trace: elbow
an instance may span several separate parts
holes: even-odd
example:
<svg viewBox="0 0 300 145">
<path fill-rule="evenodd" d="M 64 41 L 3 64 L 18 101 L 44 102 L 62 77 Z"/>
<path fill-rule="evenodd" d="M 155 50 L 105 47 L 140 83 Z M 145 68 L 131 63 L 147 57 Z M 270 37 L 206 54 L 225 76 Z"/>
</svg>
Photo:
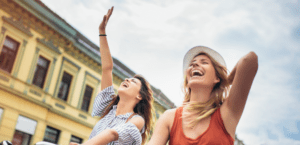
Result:
<svg viewBox="0 0 300 145">
<path fill-rule="evenodd" d="M 258 57 L 256 53 L 252 51 L 250 52 L 244 57 L 242 63 L 243 61 L 243 64 L 247 66 L 249 68 L 250 68 L 256 72 L 258 68 Z"/>
<path fill-rule="evenodd" d="M 110 134 L 112 138 L 113 142 L 114 141 L 118 140 L 119 136 L 117 131 L 113 129 L 108 129 L 108 134 Z"/>
<path fill-rule="evenodd" d="M 258 57 L 256 53 L 252 51 L 247 54 L 255 61 L 258 62 Z"/>
<path fill-rule="evenodd" d="M 113 69 L 113 65 L 104 65 L 106 66 L 102 66 L 102 71 L 112 71 Z"/>
<path fill-rule="evenodd" d="M 256 53 L 252 51 L 249 53 L 251 56 L 251 60 L 252 66 L 255 70 L 255 73 L 258 69 L 258 57 Z"/>
</svg>

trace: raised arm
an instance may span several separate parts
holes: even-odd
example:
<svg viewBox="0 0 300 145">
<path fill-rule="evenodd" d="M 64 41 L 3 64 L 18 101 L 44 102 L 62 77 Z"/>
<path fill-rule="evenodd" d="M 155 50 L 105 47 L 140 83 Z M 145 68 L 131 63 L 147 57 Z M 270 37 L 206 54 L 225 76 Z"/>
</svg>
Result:
<svg viewBox="0 0 300 145">
<path fill-rule="evenodd" d="M 114 91 L 112 85 L 112 77 L 113 63 L 107 41 L 106 36 L 99 36 L 100 38 L 100 52 L 102 64 L 102 77 L 101 86 L 99 89 L 99 93 L 95 98 L 93 107 L 92 116 L 101 116 L 104 110 L 109 104 L 112 100 L 111 96 L 114 95 Z M 113 10 L 113 6 L 112 8 L 108 10 L 107 14 L 103 17 L 103 21 L 101 23 L 99 27 L 99 33 L 102 35 L 106 34 L 105 31 L 106 25 L 110 16 L 111 16 Z"/>
<path fill-rule="evenodd" d="M 99 91 L 101 91 L 106 88 L 112 85 L 112 78 L 113 62 L 111 54 L 109 48 L 106 36 L 99 36 L 100 42 L 100 53 L 102 65 L 102 76 L 101 87 Z M 99 34 L 106 34 L 106 26 L 111 15 L 113 11 L 113 7 L 110 9 L 109 9 L 106 15 L 104 15 L 103 19 L 99 27 Z"/>
<path fill-rule="evenodd" d="M 254 52 L 250 52 L 238 61 L 238 62 L 228 77 L 229 83 L 232 84 L 230 91 L 228 96 L 221 107 L 221 115 L 226 129 L 231 136 L 234 137 L 236 128 L 237 125 L 243 112 L 244 108 L 250 89 L 258 68 L 258 60 L 257 56 Z"/>
</svg>

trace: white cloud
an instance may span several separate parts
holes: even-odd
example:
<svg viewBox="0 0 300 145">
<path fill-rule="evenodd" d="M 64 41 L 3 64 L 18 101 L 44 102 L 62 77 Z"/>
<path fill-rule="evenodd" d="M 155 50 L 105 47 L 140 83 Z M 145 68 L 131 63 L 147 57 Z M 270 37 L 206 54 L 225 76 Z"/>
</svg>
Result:
<svg viewBox="0 0 300 145">
<path fill-rule="evenodd" d="M 164 1 L 156 0 L 147 1 L 133 0 L 124 1 L 94 0 L 82 1 L 60 0 L 43 0 L 44 3 L 92 41 L 98 45 L 98 26 L 103 16 L 111 5 L 116 6 L 108 25 L 107 33 L 112 55 L 117 58 L 134 71 L 145 76 L 151 84 L 160 89 L 177 105 L 181 105 L 183 98 L 181 91 L 182 75 L 182 59 L 188 49 L 197 45 L 204 45 L 216 49 L 225 59 L 230 71 L 239 59 L 250 51 L 255 51 L 259 59 L 259 69 L 251 90 L 248 99 L 243 115 L 237 128 L 238 137 L 248 144 L 300 144 L 295 138 L 289 138 L 284 133 L 284 129 L 293 134 L 300 134 L 296 124 L 300 119 L 298 103 L 300 103 L 299 94 L 299 83 L 293 80 L 299 78 L 300 58 L 299 37 L 295 31 L 300 28 L 299 9 L 299 1 L 292 1 L 276 2 L 271 0 L 259 1 L 242 1 L 234 0 L 224 1 L 168 0 Z"/>
</svg>

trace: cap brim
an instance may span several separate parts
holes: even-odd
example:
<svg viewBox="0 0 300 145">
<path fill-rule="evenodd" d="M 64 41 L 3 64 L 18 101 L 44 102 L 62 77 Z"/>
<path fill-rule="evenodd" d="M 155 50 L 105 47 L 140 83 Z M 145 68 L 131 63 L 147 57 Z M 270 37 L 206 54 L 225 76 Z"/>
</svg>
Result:
<svg viewBox="0 0 300 145">
<path fill-rule="evenodd" d="M 200 53 L 204 52 L 205 53 L 209 55 L 210 56 L 221 65 L 224 65 L 222 66 L 226 67 L 226 64 L 223 58 L 219 53 L 212 49 L 204 46 L 197 46 L 192 48 L 185 54 L 183 62 L 183 74 L 185 74 L 185 72 L 191 62 L 194 57 Z"/>
</svg>

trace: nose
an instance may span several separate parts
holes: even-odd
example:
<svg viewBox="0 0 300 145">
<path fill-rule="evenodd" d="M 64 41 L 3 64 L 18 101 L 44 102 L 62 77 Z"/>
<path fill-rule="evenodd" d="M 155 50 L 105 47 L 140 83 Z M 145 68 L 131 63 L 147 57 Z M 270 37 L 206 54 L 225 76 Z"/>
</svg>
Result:
<svg viewBox="0 0 300 145">
<path fill-rule="evenodd" d="M 192 66 L 194 67 L 199 66 L 197 63 L 193 63 Z"/>
<path fill-rule="evenodd" d="M 127 78 L 124 79 L 126 80 L 124 81 L 129 82 L 129 79 Z"/>
</svg>

